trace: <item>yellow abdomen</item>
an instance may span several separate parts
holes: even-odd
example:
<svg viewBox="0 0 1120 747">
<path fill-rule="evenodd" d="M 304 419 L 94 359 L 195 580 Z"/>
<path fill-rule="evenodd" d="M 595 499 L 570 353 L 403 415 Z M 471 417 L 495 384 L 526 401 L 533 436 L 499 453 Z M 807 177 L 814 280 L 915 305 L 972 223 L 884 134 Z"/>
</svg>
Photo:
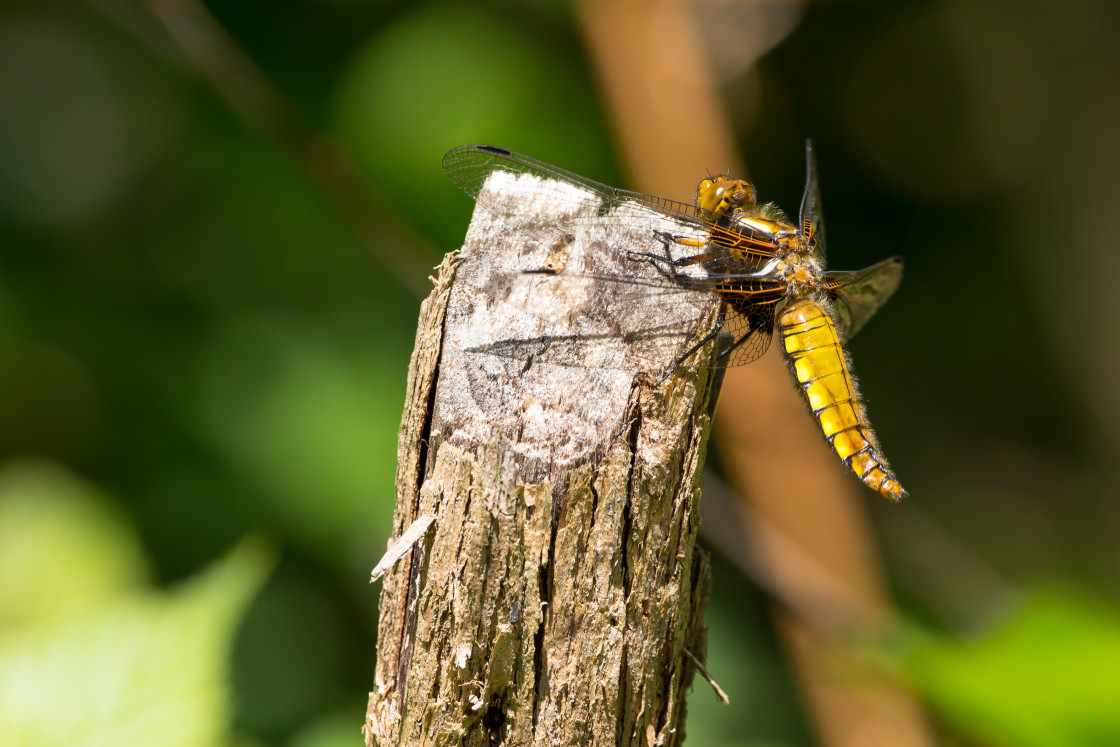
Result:
<svg viewBox="0 0 1120 747">
<path fill-rule="evenodd" d="M 800 389 L 825 436 L 839 456 L 861 481 L 887 498 L 897 501 L 906 494 L 883 458 L 852 379 L 847 361 L 832 320 L 821 306 L 809 300 L 801 300 L 793 303 L 781 313 L 778 323 L 785 355 Z"/>
</svg>

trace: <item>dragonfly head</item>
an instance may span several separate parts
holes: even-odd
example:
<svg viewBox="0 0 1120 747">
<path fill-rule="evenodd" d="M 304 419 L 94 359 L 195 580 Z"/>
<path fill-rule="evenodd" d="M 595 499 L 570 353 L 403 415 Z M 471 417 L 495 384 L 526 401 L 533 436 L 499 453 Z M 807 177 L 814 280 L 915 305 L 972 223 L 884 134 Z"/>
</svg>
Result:
<svg viewBox="0 0 1120 747">
<path fill-rule="evenodd" d="M 738 209 L 750 210 L 756 206 L 757 195 L 755 187 L 746 181 L 722 176 L 705 179 L 698 184 L 696 199 L 696 204 L 701 218 L 715 222 Z"/>
</svg>

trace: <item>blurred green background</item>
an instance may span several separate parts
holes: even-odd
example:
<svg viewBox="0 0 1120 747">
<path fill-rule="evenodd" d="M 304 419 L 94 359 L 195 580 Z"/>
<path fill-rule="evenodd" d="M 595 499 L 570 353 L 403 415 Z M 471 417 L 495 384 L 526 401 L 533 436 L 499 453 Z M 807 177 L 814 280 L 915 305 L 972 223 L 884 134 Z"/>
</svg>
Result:
<svg viewBox="0 0 1120 747">
<path fill-rule="evenodd" d="M 612 184 L 627 184 L 571 11 L 562 3 L 191 0 L 11 0 L 0 4 L 0 744 L 357 745 L 373 669 L 377 589 L 366 582 L 390 531 L 398 422 L 419 301 L 414 281 L 460 243 L 472 205 L 440 172 L 441 154 L 463 142 L 495 142 Z M 867 494 L 908 639 L 878 654 L 910 684 L 949 744 L 1120 745 L 1120 504 L 1118 497 L 1120 202 L 1120 7 L 1108 1 L 860 2 L 697 3 L 739 142 L 762 196 L 796 210 L 803 184 L 802 141 L 810 135 L 817 146 L 833 267 L 852 270 L 897 253 L 908 263 L 903 289 L 850 347 L 880 435 L 912 497 L 898 508 Z M 812 744 L 813 734 L 770 627 L 761 593 L 718 557 L 710 612 L 712 672 L 733 698 L 723 709 L 700 683 L 690 698 L 689 744 L 725 747 Z"/>
</svg>

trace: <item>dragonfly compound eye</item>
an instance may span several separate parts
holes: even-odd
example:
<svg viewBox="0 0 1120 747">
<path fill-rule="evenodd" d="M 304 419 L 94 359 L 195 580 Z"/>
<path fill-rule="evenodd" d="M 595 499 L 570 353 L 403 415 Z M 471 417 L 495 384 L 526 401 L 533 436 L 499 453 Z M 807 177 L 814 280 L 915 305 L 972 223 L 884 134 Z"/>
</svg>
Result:
<svg viewBox="0 0 1120 747">
<path fill-rule="evenodd" d="M 696 204 L 701 214 L 710 220 L 716 220 L 738 209 L 749 209 L 755 207 L 755 190 L 747 181 L 722 178 L 717 179 L 706 179 L 700 182 L 697 189 Z"/>
<path fill-rule="evenodd" d="M 702 213 L 707 214 L 715 211 L 719 199 L 715 187 L 715 182 L 710 179 L 705 179 L 700 182 L 698 186 L 695 201 L 697 207 Z"/>
</svg>

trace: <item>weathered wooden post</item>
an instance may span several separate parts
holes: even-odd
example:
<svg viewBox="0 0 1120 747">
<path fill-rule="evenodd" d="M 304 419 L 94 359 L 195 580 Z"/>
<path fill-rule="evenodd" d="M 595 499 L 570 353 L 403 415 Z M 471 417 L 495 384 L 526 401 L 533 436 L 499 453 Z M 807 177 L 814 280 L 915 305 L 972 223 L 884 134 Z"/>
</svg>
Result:
<svg viewBox="0 0 1120 747">
<path fill-rule="evenodd" d="M 685 693 L 706 647 L 702 617 L 710 584 L 707 555 L 697 548 L 699 477 L 706 449 L 714 373 L 710 368 L 680 369 L 655 388 L 653 384 L 717 317 L 718 298 L 697 291 L 649 292 L 666 284 L 664 270 L 627 252 L 663 252 L 654 231 L 687 232 L 635 204 L 627 207 L 639 220 L 603 220 L 592 206 L 575 209 L 564 186 L 496 171 L 483 189 L 489 209 L 477 208 L 460 255 L 447 256 L 422 307 L 400 433 L 394 538 L 424 516 L 432 525 L 385 575 L 381 595 L 376 672 L 364 729 L 367 745 L 677 745 L 683 740 Z M 602 281 L 602 277 L 645 276 L 649 284 Z M 554 275 L 527 275 L 524 271 L 543 268 Z M 713 360 L 710 344 L 695 355 Z"/>
</svg>

